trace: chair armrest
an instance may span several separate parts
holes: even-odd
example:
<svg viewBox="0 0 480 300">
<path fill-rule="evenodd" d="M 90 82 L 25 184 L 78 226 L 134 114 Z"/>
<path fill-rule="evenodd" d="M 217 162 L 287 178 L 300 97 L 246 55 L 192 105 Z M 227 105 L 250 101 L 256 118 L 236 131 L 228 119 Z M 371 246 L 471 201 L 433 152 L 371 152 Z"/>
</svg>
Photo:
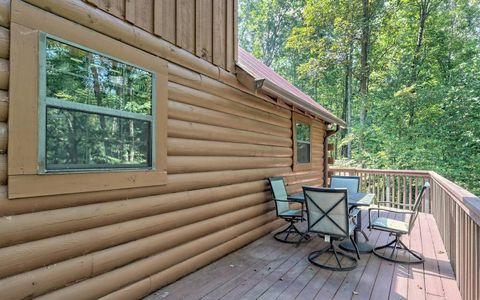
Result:
<svg viewBox="0 0 480 300">
<path fill-rule="evenodd" d="M 288 200 L 288 199 L 286 200 L 273 198 L 274 201 L 282 202 L 291 203 L 300 203 L 301 205 L 301 209 L 303 212 L 304 208 L 304 201 L 296 200 Z"/>
<path fill-rule="evenodd" d="M 302 201 L 290 200 L 286 199 L 288 200 L 280 199 L 272 198 L 272 200 L 280 202 L 296 203 L 303 203 Z"/>
<path fill-rule="evenodd" d="M 384 207 L 371 207 L 368 209 L 369 215 L 372 210 L 379 211 L 384 211 L 397 213 L 402 214 L 412 214 L 416 213 L 414 211 L 398 209 L 394 208 Z"/>
</svg>

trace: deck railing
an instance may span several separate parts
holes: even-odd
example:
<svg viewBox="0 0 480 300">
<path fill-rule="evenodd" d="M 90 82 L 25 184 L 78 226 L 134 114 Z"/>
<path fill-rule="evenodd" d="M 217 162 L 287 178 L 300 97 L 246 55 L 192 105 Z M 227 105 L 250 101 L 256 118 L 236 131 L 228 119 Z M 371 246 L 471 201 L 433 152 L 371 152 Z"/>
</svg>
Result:
<svg viewBox="0 0 480 300">
<path fill-rule="evenodd" d="M 420 192 L 422 187 L 426 181 L 430 181 L 430 175 L 428 171 L 414 171 L 392 170 L 364 169 L 350 168 L 330 168 L 330 175 L 360 176 L 360 190 L 376 194 L 376 200 L 381 199 L 385 201 L 389 201 L 395 203 L 396 208 L 403 204 L 406 209 L 413 208 L 415 200 Z M 422 211 L 426 212 L 430 212 L 431 202 L 430 193 L 427 193 L 422 204 Z"/>
<path fill-rule="evenodd" d="M 352 168 L 330 168 L 329 175 L 352 175 L 361 176 L 361 190 L 372 192 L 377 195 L 376 200 L 381 199 L 401 204 L 406 204 L 408 208 L 414 205 L 416 197 L 425 181 L 430 182 L 431 187 L 424 200 L 423 211 L 433 215 L 441 235 L 463 299 L 469 300 L 480 299 L 480 199 L 454 183 L 434 172 L 426 171 L 380 170 Z"/>
</svg>

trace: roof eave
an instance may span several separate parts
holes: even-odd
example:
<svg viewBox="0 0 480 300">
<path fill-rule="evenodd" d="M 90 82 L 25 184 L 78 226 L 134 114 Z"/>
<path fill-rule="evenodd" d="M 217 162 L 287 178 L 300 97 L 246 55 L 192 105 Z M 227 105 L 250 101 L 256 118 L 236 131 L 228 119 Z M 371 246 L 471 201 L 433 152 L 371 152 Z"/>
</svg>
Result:
<svg viewBox="0 0 480 300">
<path fill-rule="evenodd" d="M 305 101 L 296 95 L 282 88 L 276 84 L 272 82 L 267 78 L 258 78 L 239 62 L 238 61 L 237 67 L 244 71 L 244 72 L 250 76 L 252 82 L 260 83 L 256 85 L 255 90 L 259 89 L 268 94 L 272 96 L 281 98 L 281 99 L 290 104 L 298 107 L 315 115 L 319 117 L 325 121 L 332 124 L 336 124 L 343 128 L 347 128 L 347 124 L 341 119 L 330 113 L 321 110 Z M 252 83 L 247 85 L 253 85 Z"/>
<path fill-rule="evenodd" d="M 302 109 L 310 112 L 318 116 L 325 121 L 329 123 L 336 124 L 344 128 L 348 125 L 341 119 L 331 114 L 325 112 L 312 105 L 295 95 L 290 92 L 283 89 L 277 85 L 273 83 L 266 78 L 261 89 L 266 93 L 275 96 L 279 97 L 283 100 L 298 107 Z"/>
</svg>

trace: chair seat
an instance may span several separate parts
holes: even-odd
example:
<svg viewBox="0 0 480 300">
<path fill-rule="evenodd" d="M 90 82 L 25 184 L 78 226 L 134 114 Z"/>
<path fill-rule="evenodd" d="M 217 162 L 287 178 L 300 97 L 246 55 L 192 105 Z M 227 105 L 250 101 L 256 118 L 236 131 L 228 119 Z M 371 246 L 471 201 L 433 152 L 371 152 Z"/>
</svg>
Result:
<svg viewBox="0 0 480 300">
<path fill-rule="evenodd" d="M 373 223 L 372 221 L 371 227 L 373 228 L 384 229 L 401 233 L 408 233 L 408 231 L 409 223 L 407 222 L 391 219 L 383 217 L 378 217 Z"/>
<path fill-rule="evenodd" d="M 281 217 L 302 217 L 303 215 L 303 211 L 301 210 L 287 210 L 278 215 Z"/>
<path fill-rule="evenodd" d="M 414 212 L 412 210 L 399 208 L 391 207 L 381 206 L 378 208 L 383 209 L 396 213 L 411 214 Z"/>
</svg>

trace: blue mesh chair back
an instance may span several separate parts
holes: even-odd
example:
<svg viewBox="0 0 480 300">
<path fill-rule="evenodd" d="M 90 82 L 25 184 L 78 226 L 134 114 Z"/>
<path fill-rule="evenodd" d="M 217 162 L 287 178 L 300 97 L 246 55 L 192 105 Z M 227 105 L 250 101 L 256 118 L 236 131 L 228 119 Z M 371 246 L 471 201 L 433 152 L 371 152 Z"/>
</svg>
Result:
<svg viewBox="0 0 480 300">
<path fill-rule="evenodd" d="M 308 231 L 326 235 L 330 235 L 338 238 L 341 237 L 349 237 L 350 233 L 349 226 L 349 221 L 347 193 L 347 189 L 335 189 L 308 187 L 303 187 L 306 204 L 308 220 Z"/>
<path fill-rule="evenodd" d="M 286 190 L 283 177 L 271 177 L 269 179 L 273 200 L 275 200 L 277 215 L 279 216 L 290 209 L 289 204 L 287 200 L 288 195 Z M 276 201 L 279 200 L 281 201 Z"/>
<path fill-rule="evenodd" d="M 356 176 L 331 176 L 331 180 L 330 185 L 331 188 L 346 188 L 348 192 L 348 194 L 357 193 L 359 192 L 360 177 Z"/>
</svg>

